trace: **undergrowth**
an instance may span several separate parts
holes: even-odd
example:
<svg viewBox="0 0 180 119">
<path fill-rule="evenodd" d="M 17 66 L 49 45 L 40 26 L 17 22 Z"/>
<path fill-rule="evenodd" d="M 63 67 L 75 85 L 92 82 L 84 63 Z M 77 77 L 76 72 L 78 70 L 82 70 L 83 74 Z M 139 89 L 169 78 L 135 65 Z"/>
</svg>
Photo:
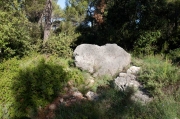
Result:
<svg viewBox="0 0 180 119">
<path fill-rule="evenodd" d="M 134 58 L 133 61 L 133 65 L 139 66 L 141 67 L 141 71 L 138 77 L 138 79 L 148 91 L 152 96 L 161 95 L 163 95 L 162 88 L 166 87 L 166 86 L 174 84 L 179 81 L 180 81 L 180 78 L 179 67 L 176 66 L 172 64 L 170 60 L 166 57 L 165 57 L 158 55 L 157 56 L 149 55 L 150 56 L 146 56 L 140 59 L 141 58 Z"/>
<path fill-rule="evenodd" d="M 18 118 L 25 117 L 35 118 L 37 114 L 39 109 L 43 108 L 54 100 L 54 98 L 58 96 L 60 92 L 63 92 L 63 87 L 67 85 L 67 82 L 72 80 L 74 85 L 77 86 L 83 82 L 83 77 L 80 71 L 77 69 L 69 67 L 68 60 L 64 60 L 53 56 L 36 55 L 36 56 L 27 57 L 20 60 L 14 58 L 6 61 L 0 64 L 0 76 L 1 74 L 0 83 L 0 91 L 1 89 L 0 96 L 1 94 L 0 101 L 0 118 L 5 119 L 9 119 L 13 118 L 14 119 Z"/>
<path fill-rule="evenodd" d="M 154 99 L 154 101 L 145 105 L 142 104 L 138 102 L 134 102 L 130 99 L 134 92 L 131 90 L 124 92 L 113 90 L 115 89 L 111 87 L 110 87 L 103 88 L 103 91 L 101 91 L 101 95 L 97 101 L 84 101 L 73 104 L 67 107 L 62 105 L 58 107 L 60 108 L 56 111 L 56 115 L 55 119 L 107 119 L 173 119 L 177 118 L 178 119 L 180 116 L 180 104 L 174 100 L 174 97 L 170 96 L 171 97 L 166 96 L 161 99 Z"/>
<path fill-rule="evenodd" d="M 106 76 L 99 78 L 94 78 L 94 84 L 86 88 L 84 92 L 91 90 L 100 94 L 98 100 L 94 101 L 89 101 L 85 100 L 68 106 L 60 105 L 56 111 L 55 119 L 125 119 L 176 119 L 180 118 L 180 89 L 179 85 L 180 80 L 179 67 L 172 64 L 168 58 L 160 56 L 146 56 L 142 58 L 133 58 L 132 65 L 139 66 L 142 68 L 137 78 L 145 88 L 148 93 L 154 97 L 153 101 L 144 105 L 138 102 L 132 101 L 130 97 L 134 94 L 134 90 L 120 91 L 115 90 L 112 84 L 112 79 Z M 86 77 L 84 76 L 85 72 L 83 72 L 74 67 L 73 61 L 70 59 L 65 59 L 59 58 L 55 56 L 45 55 L 40 55 L 36 54 L 22 59 L 13 58 L 3 62 L 0 65 L 0 95 L 4 95 L 0 97 L 0 118 L 5 119 L 15 119 L 24 117 L 33 118 L 31 119 L 37 118 L 38 110 L 43 108 L 47 105 L 51 103 L 59 94 L 64 92 L 63 87 L 67 85 L 70 80 L 75 88 L 81 89 L 86 86 Z"/>
<path fill-rule="evenodd" d="M 100 96 L 97 101 L 85 101 L 78 103 L 72 105 L 67 107 L 62 105 L 59 108 L 56 113 L 56 119 L 95 119 L 180 119 L 180 95 L 179 78 L 180 76 L 178 67 L 172 64 L 168 58 L 161 56 L 147 56 L 142 58 L 133 58 L 132 66 L 133 65 L 141 67 L 141 71 L 138 75 L 138 79 L 145 88 L 148 93 L 154 97 L 153 101 L 147 104 L 143 104 L 139 102 L 135 102 L 131 100 L 131 96 L 134 94 L 134 90 L 128 90 L 123 92 L 115 90 L 111 82 L 107 77 L 103 77 L 98 80 L 100 81 L 95 81 L 96 84 L 92 87 Z M 173 86 L 177 85 L 175 89 L 168 94 L 167 91 L 169 85 Z M 163 90 L 166 89 L 166 91 Z M 99 79 L 94 79 L 97 80 Z"/>
</svg>

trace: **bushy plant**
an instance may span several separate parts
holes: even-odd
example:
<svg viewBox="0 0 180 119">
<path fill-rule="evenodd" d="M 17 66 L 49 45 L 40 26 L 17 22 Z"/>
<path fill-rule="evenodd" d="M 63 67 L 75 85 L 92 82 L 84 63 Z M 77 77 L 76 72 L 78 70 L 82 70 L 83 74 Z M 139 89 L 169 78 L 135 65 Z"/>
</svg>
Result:
<svg viewBox="0 0 180 119">
<path fill-rule="evenodd" d="M 135 43 L 135 45 L 134 50 L 135 54 L 146 54 L 151 55 L 149 54 L 154 54 L 155 50 L 156 52 L 158 47 L 157 44 L 158 38 L 162 37 L 161 36 L 161 32 L 159 31 L 145 31 L 147 32 L 142 32 L 140 36 Z"/>
<path fill-rule="evenodd" d="M 42 45 L 43 39 L 42 41 L 43 34 L 43 30 L 42 26 L 41 26 L 37 23 L 30 23 L 30 21 L 27 25 L 27 28 L 29 35 L 30 38 L 29 43 L 30 48 L 28 49 L 32 52 L 39 52 Z"/>
<path fill-rule="evenodd" d="M 172 65 L 171 61 L 166 57 L 165 58 L 162 56 L 156 56 L 151 55 L 143 57 L 143 59 L 134 59 L 134 61 L 133 61 L 136 66 L 140 66 L 142 70 L 141 71 L 139 76 L 138 79 L 144 86 L 149 92 L 151 94 L 154 96 L 162 93 L 161 89 L 166 86 L 170 84 L 174 84 L 175 83 L 179 80 L 180 80 L 180 75 L 178 72 L 179 68 L 176 66 Z"/>
<path fill-rule="evenodd" d="M 169 54 L 169 58 L 172 59 L 173 62 L 179 64 L 180 64 L 180 48 L 178 48 L 174 50 L 171 50 Z"/>
<path fill-rule="evenodd" d="M 126 108 L 124 108 L 123 112 L 118 116 L 122 118 L 137 119 L 160 119 L 158 118 L 167 119 L 171 119 L 178 118 L 179 116 L 178 114 L 180 110 L 179 106 L 180 106 L 172 97 L 163 97 L 163 98 L 159 100 L 160 99 L 154 99 L 154 101 L 145 105 L 139 104 L 141 103 L 135 103 L 137 102 L 130 104 L 132 105 L 127 105 Z"/>
<path fill-rule="evenodd" d="M 0 65 L 0 71 L 1 69 L 0 76 L 1 74 L 0 83 L 0 91 L 1 89 L 0 95 L 3 95 L 0 99 L 0 118 L 10 118 L 8 119 L 15 118 L 26 117 L 35 118 L 37 115 L 38 110 L 43 108 L 48 104 L 52 102 L 54 98 L 58 96 L 60 92 L 63 92 L 63 87 L 67 85 L 68 80 L 73 80 L 74 84 L 78 85 L 83 81 L 83 77 L 80 71 L 76 69 L 70 68 L 67 60 L 62 60 L 54 56 L 46 57 L 48 56 L 40 56 L 36 54 L 36 56 L 31 56 L 31 60 L 29 57 L 24 58 L 21 60 L 17 60 L 16 58 L 6 61 L 1 64 Z"/>
<path fill-rule="evenodd" d="M 14 77 L 19 73 L 17 73 L 19 70 L 19 62 L 16 58 L 12 58 L 14 59 L 8 60 L 0 64 L 0 91 L 1 89 L 0 93 L 1 97 L 0 98 L 0 118 L 4 118 L 6 119 L 14 116 L 15 113 L 13 109 L 13 105 L 15 101 L 14 94 L 13 96 L 13 91 L 11 89 L 13 85 L 14 82 L 13 77 Z"/>
<path fill-rule="evenodd" d="M 42 53 L 51 54 L 59 56 L 59 57 L 68 58 L 72 57 L 72 51 L 71 47 L 73 43 L 79 35 L 79 34 L 72 32 L 74 31 L 69 31 L 68 33 L 66 32 L 62 32 L 57 36 L 53 36 L 45 43 L 44 44 L 44 45 L 42 49 Z"/>
<path fill-rule="evenodd" d="M 16 12 L 8 12 L 0 11 L 0 32 L 0 56 L 3 58 L 7 58 L 17 55 L 15 56 L 19 55 L 21 56 L 25 54 L 29 47 L 29 35 L 26 28 L 25 29 L 25 25 L 27 22 L 26 18 L 20 13 Z"/>
</svg>

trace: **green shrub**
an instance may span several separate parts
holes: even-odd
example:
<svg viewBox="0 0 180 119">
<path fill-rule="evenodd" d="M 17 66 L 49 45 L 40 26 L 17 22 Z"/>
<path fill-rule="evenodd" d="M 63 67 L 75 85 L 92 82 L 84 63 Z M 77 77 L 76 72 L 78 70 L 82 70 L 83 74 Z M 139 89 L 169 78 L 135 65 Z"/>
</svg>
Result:
<svg viewBox="0 0 180 119">
<path fill-rule="evenodd" d="M 24 55 L 29 48 L 29 35 L 25 26 L 28 23 L 26 18 L 21 14 L 17 12 L 8 12 L 0 11 L 0 32 L 0 58 L 8 58 L 14 56 L 20 55 L 20 56 Z"/>
<path fill-rule="evenodd" d="M 132 105 L 130 110 L 128 111 L 131 112 L 130 115 L 127 115 L 131 118 L 133 117 L 135 119 L 165 119 L 174 119 L 179 117 L 179 114 L 178 114 L 180 110 L 180 105 L 174 100 L 172 96 L 170 97 L 166 97 L 166 96 L 160 99 L 154 99 L 154 101 L 148 104 L 144 105 L 139 105 L 136 103 L 135 103 Z"/>
<path fill-rule="evenodd" d="M 169 58 L 172 59 L 173 62 L 179 64 L 180 64 L 180 48 L 178 48 L 174 50 L 171 50 L 169 54 Z"/>
<path fill-rule="evenodd" d="M 127 105 L 125 109 L 124 107 L 123 113 L 119 115 L 121 118 L 136 119 L 174 119 L 179 117 L 178 112 L 179 114 L 180 109 L 179 107 L 180 105 L 176 102 L 175 101 L 172 97 L 164 97 L 161 99 L 154 99 L 154 101 L 148 104 L 144 105 L 142 105 L 138 103 L 132 103 L 131 105 Z"/>
<path fill-rule="evenodd" d="M 1 74 L 0 83 L 0 91 L 1 89 L 0 95 L 2 95 L 0 99 L 0 118 L 9 118 L 7 119 L 25 117 L 35 118 L 39 109 L 43 108 L 48 104 L 52 102 L 54 98 L 58 96 L 60 92 L 62 92 L 63 87 L 67 85 L 68 80 L 73 80 L 74 84 L 78 85 L 83 81 L 83 77 L 80 71 L 76 69 L 70 68 L 68 65 L 68 61 L 66 60 L 62 60 L 56 57 L 52 56 L 51 56 L 47 58 L 47 56 L 39 56 L 33 57 L 32 55 L 31 59 L 27 57 L 21 60 L 17 60 L 16 58 L 6 61 L 1 64 L 0 65 L 0 71 L 1 69 L 0 76 Z"/>
<path fill-rule="evenodd" d="M 170 84 L 174 84 L 175 83 L 179 80 L 180 80 L 180 74 L 178 72 L 179 68 L 176 66 L 172 65 L 170 61 L 167 58 L 167 56 L 164 60 L 163 56 L 149 56 L 151 55 L 143 57 L 143 59 L 134 59 L 133 63 L 134 62 L 136 66 L 140 66 L 142 70 L 141 71 L 139 76 L 138 79 L 151 94 L 155 96 L 155 95 L 160 94 L 162 93 L 161 89 L 166 86 Z"/>
<path fill-rule="evenodd" d="M 14 77 L 18 74 L 19 68 L 19 61 L 15 58 L 12 59 L 7 61 L 6 61 L 0 64 L 0 91 L 1 89 L 0 93 L 1 97 L 0 98 L 0 118 L 9 119 L 7 118 L 13 117 L 16 112 L 13 109 L 13 105 L 15 101 L 15 96 L 14 98 L 13 91 L 11 89 L 13 86 L 14 82 L 13 77 Z"/>
<path fill-rule="evenodd" d="M 80 34 L 74 33 L 70 33 L 63 32 L 61 33 L 57 36 L 53 36 L 45 43 L 44 44 L 44 45 L 41 52 L 43 53 L 56 55 L 60 57 L 67 58 L 71 58 L 72 56 L 72 51 L 71 47 L 73 43 L 79 35 Z"/>
<path fill-rule="evenodd" d="M 172 96 L 170 97 L 164 97 L 161 99 L 157 101 L 154 101 L 152 105 L 148 106 L 152 109 L 154 110 L 150 112 L 154 113 L 153 114 L 154 118 L 170 119 L 174 119 L 180 116 L 179 114 L 178 116 L 178 114 L 180 110 L 180 107 L 179 109 L 180 105 L 179 106 L 178 102 L 175 101 Z"/>
<path fill-rule="evenodd" d="M 27 29 L 29 34 L 30 40 L 29 39 L 30 49 L 31 53 L 32 51 L 36 52 L 40 52 L 41 49 L 40 48 L 42 47 L 43 41 L 42 39 L 43 35 L 43 30 L 42 26 L 41 26 L 37 23 L 30 23 L 30 21 L 27 25 L 28 29 Z M 29 52 L 28 53 L 29 55 Z"/>
<path fill-rule="evenodd" d="M 159 31 L 152 31 L 154 32 L 150 31 L 144 31 L 146 32 L 142 32 L 140 36 L 135 43 L 135 45 L 134 50 L 135 54 L 146 54 L 151 55 L 149 54 L 154 54 L 155 50 L 156 52 L 158 47 L 157 45 L 156 42 L 157 44 L 158 38 L 162 37 L 161 36 L 161 32 Z"/>
<path fill-rule="evenodd" d="M 8 12 L 0 11 L 0 34 L 0 60 L 6 59 L 9 58 L 16 56 L 20 56 L 21 57 L 30 53 L 30 51 L 35 51 L 37 52 L 40 48 L 41 43 L 42 45 L 42 41 L 40 38 L 42 34 L 38 24 L 28 22 L 27 18 L 22 14 L 16 11 Z"/>
</svg>

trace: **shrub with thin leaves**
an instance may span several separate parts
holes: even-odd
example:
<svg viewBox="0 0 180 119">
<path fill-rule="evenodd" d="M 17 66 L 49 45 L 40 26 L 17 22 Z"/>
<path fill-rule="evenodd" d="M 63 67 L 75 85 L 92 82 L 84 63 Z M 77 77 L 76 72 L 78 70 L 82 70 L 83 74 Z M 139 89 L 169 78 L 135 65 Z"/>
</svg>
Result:
<svg viewBox="0 0 180 119">
<path fill-rule="evenodd" d="M 172 64 L 168 58 L 163 58 L 163 56 L 154 56 L 148 55 L 150 56 L 143 57 L 143 59 L 134 59 L 134 63 L 136 66 L 140 66 L 142 70 L 141 71 L 139 75 L 138 79 L 144 86 L 152 95 L 156 95 L 162 93 L 161 89 L 166 86 L 170 84 L 174 84 L 175 83 L 179 80 L 180 80 L 180 74 L 178 73 L 179 69 L 177 66 L 172 65 Z"/>
<path fill-rule="evenodd" d="M 56 55 L 60 57 L 67 58 L 73 57 L 72 56 L 72 51 L 71 47 L 73 43 L 79 35 L 79 34 L 72 32 L 74 31 L 69 31 L 68 33 L 64 32 L 61 33 L 57 36 L 53 36 L 45 43 L 44 44 L 44 45 L 41 52 L 43 53 Z"/>
<path fill-rule="evenodd" d="M 169 54 L 170 60 L 171 58 L 173 62 L 179 64 L 180 64 L 180 48 L 176 48 L 178 49 L 172 50 L 171 50 Z"/>
<path fill-rule="evenodd" d="M 154 54 L 155 50 L 156 52 L 158 47 L 157 45 L 158 39 L 159 38 L 161 37 L 161 32 L 159 31 L 145 31 L 147 32 L 142 32 L 140 36 L 137 40 L 134 45 L 135 45 L 134 50 L 135 53 L 138 54 Z"/>
<path fill-rule="evenodd" d="M 76 69 L 69 67 L 68 62 L 67 60 L 63 60 L 59 59 L 56 57 L 52 56 L 47 58 L 46 56 L 41 56 L 37 55 L 39 56 L 32 56 L 31 59 L 28 57 L 24 58 L 21 60 L 17 60 L 16 58 L 9 60 L 6 61 L 1 64 L 0 65 L 0 76 L 1 74 L 0 81 L 0 91 L 1 89 L 0 96 L 1 94 L 0 101 L 0 118 L 9 119 L 14 118 L 27 117 L 34 118 L 37 116 L 38 110 L 43 108 L 54 100 L 54 98 L 58 96 L 60 92 L 63 92 L 63 87 L 67 85 L 68 80 L 73 80 L 75 85 L 77 85 L 83 81 L 83 77 L 80 71 Z"/>
<path fill-rule="evenodd" d="M 0 46 L 0 56 L 3 58 L 8 58 L 16 55 L 21 55 L 21 56 L 25 54 L 29 47 L 29 35 L 26 28 L 25 29 L 25 25 L 27 22 L 26 18 L 21 14 L 17 12 L 8 12 L 0 11 Z"/>
</svg>

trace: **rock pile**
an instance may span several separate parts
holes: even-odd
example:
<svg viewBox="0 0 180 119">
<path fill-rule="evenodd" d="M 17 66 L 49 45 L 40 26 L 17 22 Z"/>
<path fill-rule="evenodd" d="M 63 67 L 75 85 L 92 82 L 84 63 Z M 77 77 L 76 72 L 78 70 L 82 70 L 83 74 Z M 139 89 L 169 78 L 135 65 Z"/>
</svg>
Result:
<svg viewBox="0 0 180 119">
<path fill-rule="evenodd" d="M 114 80 L 114 82 L 116 89 L 123 91 L 124 91 L 129 87 L 130 87 L 134 88 L 135 92 L 133 96 L 130 98 L 135 101 L 140 101 L 140 102 L 145 104 L 146 103 L 151 101 L 153 99 L 151 98 L 141 90 L 144 87 L 136 80 L 137 76 L 136 76 L 140 70 L 140 67 L 132 66 L 127 70 L 127 73 L 120 73 L 118 77 Z"/>
</svg>

